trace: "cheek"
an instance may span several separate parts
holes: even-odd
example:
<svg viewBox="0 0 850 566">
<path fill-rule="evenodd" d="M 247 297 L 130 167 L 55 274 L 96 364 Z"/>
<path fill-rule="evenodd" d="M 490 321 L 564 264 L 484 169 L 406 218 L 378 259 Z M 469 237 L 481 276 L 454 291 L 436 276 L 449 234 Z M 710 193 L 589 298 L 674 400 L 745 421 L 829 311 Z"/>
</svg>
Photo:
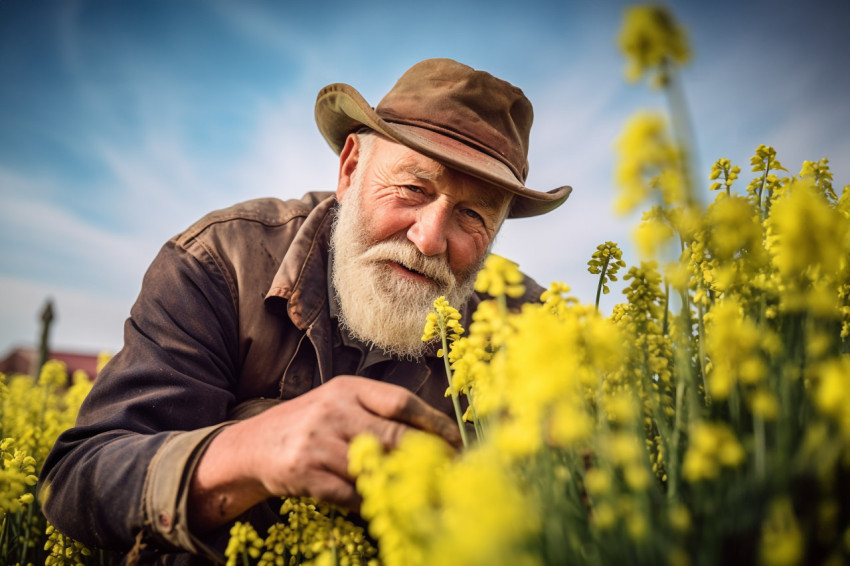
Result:
<svg viewBox="0 0 850 566">
<path fill-rule="evenodd" d="M 404 233 L 411 223 L 410 213 L 404 209 L 399 207 L 388 207 L 384 206 L 366 210 L 365 218 L 367 223 L 366 228 L 370 235 L 374 241 L 381 241 L 392 237 L 399 233 Z"/>
<path fill-rule="evenodd" d="M 449 256 L 452 270 L 458 275 L 462 275 L 466 273 L 480 262 L 486 252 L 489 239 L 468 235 L 470 234 L 463 234 L 458 237 L 450 239 Z"/>
</svg>

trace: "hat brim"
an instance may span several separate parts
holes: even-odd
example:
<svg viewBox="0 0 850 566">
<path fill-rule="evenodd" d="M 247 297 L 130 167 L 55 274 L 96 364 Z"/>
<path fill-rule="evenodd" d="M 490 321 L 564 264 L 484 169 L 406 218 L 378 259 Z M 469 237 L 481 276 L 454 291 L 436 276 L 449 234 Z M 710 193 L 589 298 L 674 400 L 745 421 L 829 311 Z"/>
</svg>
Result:
<svg viewBox="0 0 850 566">
<path fill-rule="evenodd" d="M 503 162 L 454 138 L 422 127 L 396 123 L 383 120 L 359 93 L 351 85 L 336 83 L 326 87 L 319 92 L 315 109 L 315 117 L 319 130 L 334 152 L 340 154 L 347 136 L 365 126 L 420 153 L 436 160 L 447 166 L 492 184 L 515 195 L 508 216 L 514 218 L 535 216 L 549 212 L 565 202 L 573 189 L 568 186 L 562 186 L 547 192 L 531 190 L 523 185 Z"/>
</svg>

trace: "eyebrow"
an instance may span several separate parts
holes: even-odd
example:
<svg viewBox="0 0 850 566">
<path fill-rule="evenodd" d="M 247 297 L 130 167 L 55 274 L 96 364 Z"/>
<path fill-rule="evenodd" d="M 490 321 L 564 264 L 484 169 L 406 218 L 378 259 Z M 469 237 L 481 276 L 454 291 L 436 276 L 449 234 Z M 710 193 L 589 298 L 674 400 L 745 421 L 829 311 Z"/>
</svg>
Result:
<svg viewBox="0 0 850 566">
<path fill-rule="evenodd" d="M 439 177 L 445 173 L 445 166 L 441 165 L 435 170 L 422 167 L 414 162 L 412 161 L 404 161 L 399 164 L 398 169 L 402 172 L 406 173 L 420 180 L 432 182 L 436 181 Z"/>
<path fill-rule="evenodd" d="M 499 212 L 498 208 L 493 201 L 480 197 L 476 199 L 477 204 L 490 212 Z"/>
<path fill-rule="evenodd" d="M 409 174 L 420 181 L 434 182 L 447 171 L 447 167 L 441 164 L 435 169 L 430 169 L 422 167 L 412 160 L 405 160 L 398 164 L 397 170 Z M 489 199 L 479 196 L 475 199 L 475 203 L 491 213 L 497 213 L 501 212 L 502 201 L 494 197 Z"/>
</svg>

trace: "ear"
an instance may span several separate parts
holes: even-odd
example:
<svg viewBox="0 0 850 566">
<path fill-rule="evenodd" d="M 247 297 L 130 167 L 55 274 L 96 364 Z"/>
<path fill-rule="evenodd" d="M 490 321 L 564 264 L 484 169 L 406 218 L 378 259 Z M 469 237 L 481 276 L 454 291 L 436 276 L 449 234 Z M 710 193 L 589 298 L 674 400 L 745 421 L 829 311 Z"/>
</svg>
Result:
<svg viewBox="0 0 850 566">
<path fill-rule="evenodd" d="M 350 133 L 346 139 L 345 144 L 340 154 L 340 161 L 338 183 L 336 194 L 337 201 L 341 201 L 345 193 L 351 185 L 351 180 L 355 170 L 359 162 L 359 151 L 360 147 L 358 135 Z"/>
</svg>

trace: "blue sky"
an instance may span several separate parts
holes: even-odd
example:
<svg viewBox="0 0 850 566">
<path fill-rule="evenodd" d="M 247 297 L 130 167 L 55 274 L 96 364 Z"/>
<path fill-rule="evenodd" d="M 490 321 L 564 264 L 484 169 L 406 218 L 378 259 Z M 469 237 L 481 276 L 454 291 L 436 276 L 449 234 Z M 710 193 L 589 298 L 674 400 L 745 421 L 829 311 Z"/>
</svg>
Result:
<svg viewBox="0 0 850 566">
<path fill-rule="evenodd" d="M 665 99 L 645 86 L 625 84 L 615 41 L 626 2 L 581 0 L 554 2 L 363 2 L 1 0 L 0 5 L 0 355 L 10 347 L 35 342 L 37 314 L 47 297 L 54 298 L 57 318 L 52 335 L 54 348 L 98 352 L 120 348 L 122 328 L 146 268 L 163 242 L 209 211 L 258 196 L 298 197 L 307 190 L 333 189 L 337 162 L 314 126 L 313 105 L 318 89 L 332 82 L 349 82 L 374 105 L 410 65 L 427 57 L 451 57 L 520 85 L 535 105 L 528 186 L 543 190 L 570 183 L 575 191 L 566 206 L 543 218 L 509 221 L 498 238 L 495 251 L 512 258 L 544 284 L 557 279 L 569 283 L 580 300 L 592 302 L 596 284 L 584 267 L 596 244 L 615 239 L 627 249 L 627 262 L 637 261 L 628 242 L 636 220 L 613 214 L 613 143 L 627 118 L 642 108 L 663 108 Z M 759 143 L 774 145 L 783 164 L 795 174 L 803 161 L 830 157 L 837 188 L 850 183 L 850 0 L 772 1 L 668 2 L 690 34 L 694 60 L 682 73 L 697 137 L 698 167 L 704 179 L 715 159 L 726 156 L 743 168 L 741 188 L 749 181 L 748 160 Z M 607 309 L 622 298 L 616 288 L 603 305 Z"/>
</svg>

